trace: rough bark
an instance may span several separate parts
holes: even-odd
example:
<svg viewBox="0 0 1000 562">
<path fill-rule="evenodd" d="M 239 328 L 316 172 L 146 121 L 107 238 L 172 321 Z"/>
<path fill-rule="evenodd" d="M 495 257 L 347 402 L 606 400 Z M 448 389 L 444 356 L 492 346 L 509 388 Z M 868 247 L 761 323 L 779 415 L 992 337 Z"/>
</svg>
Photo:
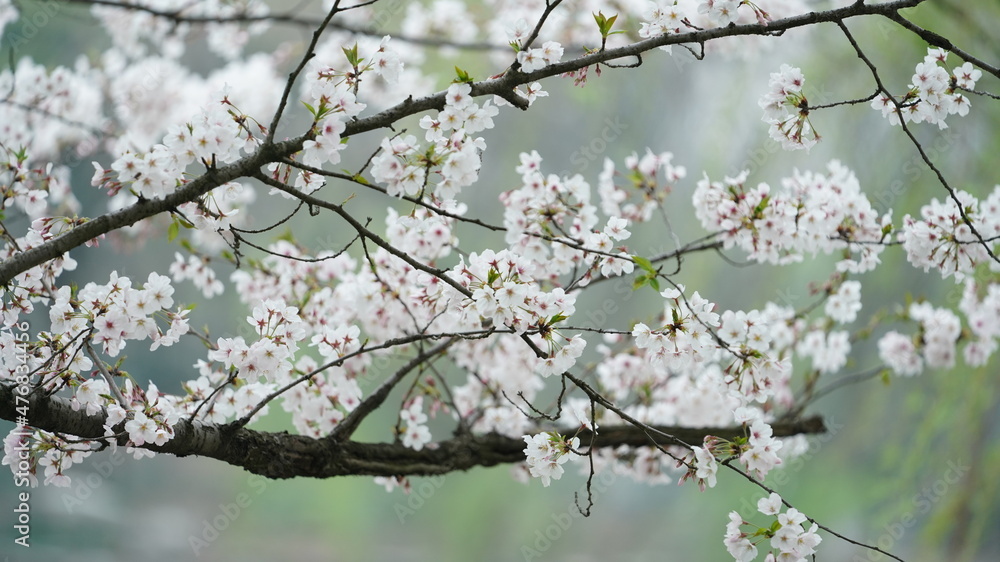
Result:
<svg viewBox="0 0 1000 562">
<path fill-rule="evenodd" d="M 494 434 L 482 435 L 459 435 L 417 451 L 397 443 L 366 443 L 350 440 L 339 441 L 329 437 L 319 439 L 282 432 L 269 432 L 182 420 L 175 427 L 175 437 L 162 446 L 148 445 L 143 448 L 180 457 L 197 456 L 212 458 L 270 478 L 280 479 L 298 477 L 324 478 L 349 475 L 387 476 L 402 475 L 433 475 L 518 462 L 524 459 L 524 440 Z M 85 410 L 74 411 L 69 400 L 62 397 L 31 394 L 26 405 L 28 425 L 38 429 L 92 439 L 104 437 L 104 412 L 88 415 Z M 593 445 L 600 448 L 649 445 L 653 442 L 662 445 L 678 444 L 675 440 L 631 426 L 610 426 L 600 428 Z M 701 443 L 706 434 L 729 438 L 744 434 L 742 428 L 686 428 L 657 426 L 656 429 L 686 443 Z M 774 436 L 825 432 L 822 418 L 814 417 L 791 422 L 773 423 Z M 0 418 L 15 422 L 19 414 L 15 406 L 25 407 L 25 402 L 16 403 L 16 388 L 0 383 Z M 582 448 L 590 444 L 591 433 L 584 431 L 579 434 Z"/>
</svg>

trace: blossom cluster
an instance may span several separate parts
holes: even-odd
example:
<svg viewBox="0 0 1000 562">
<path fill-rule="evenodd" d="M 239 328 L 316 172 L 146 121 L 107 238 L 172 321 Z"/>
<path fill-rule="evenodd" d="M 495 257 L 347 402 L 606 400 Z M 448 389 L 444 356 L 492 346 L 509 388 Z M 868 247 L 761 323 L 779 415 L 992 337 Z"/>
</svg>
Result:
<svg viewBox="0 0 1000 562">
<path fill-rule="evenodd" d="M 558 286 L 547 293 L 526 273 L 525 260 L 507 250 L 496 252 L 487 250 L 480 254 L 474 253 L 468 257 L 468 263 L 463 259 L 450 273 L 450 277 L 472 294 L 469 298 L 459 297 L 454 287 L 442 285 L 441 289 L 449 294 L 446 311 L 455 316 L 462 325 L 477 325 L 484 321 L 498 327 L 505 326 L 522 335 L 531 327 L 546 330 L 544 338 L 550 345 L 549 358 L 540 360 L 536 368 L 546 375 L 564 371 L 573 365 L 587 343 L 580 336 L 574 336 L 564 345 L 557 344 L 554 326 L 575 313 L 576 294 L 567 292 Z M 440 300 L 440 295 L 433 300 Z"/>
<path fill-rule="evenodd" d="M 655 0 L 638 4 L 628 15 L 639 20 L 639 37 L 647 38 L 668 34 L 679 34 L 703 29 L 755 23 L 765 25 L 774 20 L 806 12 L 809 6 L 799 0 L 759 0 L 755 2 L 747 0 Z M 744 36 L 708 43 L 707 48 L 744 56 L 761 48 L 760 43 L 755 36 Z M 671 54 L 671 45 L 659 48 Z"/>
<path fill-rule="evenodd" d="M 98 378 L 98 371 L 111 375 L 103 364 L 94 369 L 97 358 L 91 351 L 91 342 L 99 344 L 104 354 L 118 356 L 129 340 L 152 340 L 151 350 L 172 345 L 188 332 L 187 309 L 168 310 L 173 304 L 173 288 L 168 277 L 151 273 L 142 288 L 134 288 L 130 279 L 113 272 L 107 284 L 89 283 L 77 292 L 65 285 L 55 291 L 49 311 L 51 330 L 38 333 L 38 344 L 25 348 L 14 340 L 12 332 L 6 330 L 0 337 L 0 354 L 4 362 L 0 378 L 12 380 L 23 364 L 38 376 L 40 387 L 53 391 L 66 384 L 76 388 L 70 403 L 74 409 L 85 409 L 90 416 L 106 412 L 105 435 L 113 435 L 121 423 L 131 445 L 141 446 L 147 443 L 161 445 L 173 437 L 173 427 L 181 415 L 174 398 L 163 394 L 153 384 L 144 392 L 126 377 L 123 387 L 111 389 L 109 378 Z M 90 445 L 85 442 L 75 444 L 56 435 L 38 431 L 34 435 L 30 449 L 35 460 L 34 467 L 45 466 L 46 483 L 62 486 L 70 484 L 65 470 L 89 453 Z M 170 324 L 166 330 L 157 322 L 158 318 Z M 148 451 L 136 449 L 136 455 L 146 455 Z"/>
<path fill-rule="evenodd" d="M 340 136 L 346 125 L 346 121 L 354 117 L 367 108 L 367 104 L 359 101 L 357 97 L 360 93 L 358 86 L 366 72 L 371 72 L 388 83 L 395 84 L 403 71 L 403 64 L 397 52 L 389 47 L 390 36 L 384 36 L 367 59 L 358 55 L 356 60 L 349 60 L 347 64 L 356 63 L 356 67 L 341 71 L 328 64 L 315 67 L 308 75 L 304 85 L 307 102 L 317 123 L 314 128 L 315 137 L 304 144 L 303 163 L 316 167 L 328 162 L 334 165 L 340 161 L 339 151 L 343 149 Z M 356 42 L 354 48 L 344 52 L 360 50 Z"/>
<path fill-rule="evenodd" d="M 973 273 L 977 265 L 990 260 L 987 246 L 991 249 L 996 245 L 995 239 L 1000 233 L 1000 185 L 996 185 L 987 199 L 982 201 L 966 191 L 956 190 L 954 197 L 939 201 L 935 198 L 928 204 L 921 207 L 920 218 L 904 215 L 903 227 L 898 236 L 906 251 L 907 259 L 911 264 L 926 271 L 933 268 L 939 271 L 944 278 L 954 275 L 956 282 L 960 282 Z M 972 229 L 978 234 L 986 242 L 981 242 Z"/>
<path fill-rule="evenodd" d="M 219 93 L 221 100 L 204 108 L 199 117 L 188 123 L 170 126 L 162 144 L 155 144 L 151 150 L 141 153 L 125 152 L 111 164 L 111 168 L 116 174 L 111 180 L 109 171 L 94 161 L 95 173 L 91 184 L 95 186 L 107 188 L 113 195 L 125 186 L 137 197 L 148 199 L 162 198 L 174 192 L 178 187 L 186 182 L 182 176 L 188 165 L 196 161 L 209 168 L 233 162 L 245 152 L 250 153 L 259 141 L 247 124 L 245 116 L 234 112 L 225 93 Z"/>
<path fill-rule="evenodd" d="M 549 486 L 552 480 L 559 480 L 564 472 L 563 466 L 570 458 L 570 454 L 580 446 L 580 438 L 574 437 L 569 439 L 555 432 L 522 436 L 527 446 L 524 450 L 527 466 L 532 476 L 541 479 L 543 486 Z"/>
<path fill-rule="evenodd" d="M 4 153 L 16 149 L 28 155 L 37 166 L 45 166 L 39 163 L 57 161 L 62 147 L 71 147 L 82 152 L 96 145 L 95 133 L 100 134 L 102 126 L 102 94 L 97 85 L 99 73 L 82 55 L 73 68 L 60 66 L 49 71 L 29 58 L 21 57 L 15 68 L 4 68 L 0 73 L 0 89 L 5 92 L 5 103 L 0 104 L 0 134 L 4 140 Z M 66 127 L 66 121 L 79 125 Z"/>
<path fill-rule="evenodd" d="M 838 161 L 831 161 L 827 167 L 829 175 L 796 171 L 792 177 L 782 181 L 782 189 L 775 189 L 764 183 L 751 187 L 746 185 L 747 171 L 721 182 L 712 182 L 706 177 L 699 182 L 693 198 L 696 215 L 706 229 L 719 233 L 726 248 L 737 246 L 748 252 L 751 260 L 780 264 L 802 261 L 804 253 L 832 253 L 841 249 L 851 255 L 836 264 L 839 271 L 859 273 L 874 269 L 880 262 L 879 256 L 885 249 L 884 242 L 892 228 L 890 211 L 880 217 L 860 187 L 856 176 Z"/>
<path fill-rule="evenodd" d="M 761 498 L 756 506 L 761 514 L 775 517 L 774 525 L 766 527 L 757 527 L 745 521 L 739 513 L 734 511 L 730 513 L 724 541 L 728 551 L 737 562 L 748 562 L 757 558 L 758 552 L 757 545 L 769 539 L 769 544 L 767 560 L 776 561 L 803 561 L 815 553 L 815 549 L 823 539 L 818 534 L 818 525 L 814 522 L 807 531 L 803 525 L 808 521 L 805 515 L 791 507 L 782 513 L 783 501 L 777 493 L 772 492 L 767 498 Z M 741 529 L 745 526 L 750 526 L 754 531 L 748 532 Z"/>
<path fill-rule="evenodd" d="M 128 440 L 126 448 L 136 459 L 153 456 L 154 452 L 142 447 L 147 444 L 162 445 L 174 437 L 173 426 L 180 420 L 181 413 L 170 397 L 162 393 L 151 382 L 147 391 L 137 388 L 128 378 L 118 393 L 126 400 L 123 404 L 110 396 L 110 390 L 105 380 L 90 378 L 78 386 L 70 405 L 75 409 L 85 408 L 90 416 L 106 410 L 107 416 L 104 425 L 105 437 L 117 436 L 116 428 L 121 427 Z M 20 474 L 20 462 L 27 460 L 29 467 L 27 471 L 29 484 L 33 487 L 38 485 L 38 469 L 42 468 L 44 484 L 60 487 L 71 486 L 71 479 L 67 472 L 74 464 L 79 464 L 100 446 L 97 442 L 71 439 L 64 435 L 40 430 L 26 432 L 14 427 L 4 440 L 5 450 L 3 464 L 8 464 L 13 472 Z M 117 441 L 110 440 L 112 447 L 117 447 Z M 27 451 L 28 458 L 21 457 Z"/>
<path fill-rule="evenodd" d="M 293 358 L 298 348 L 298 343 L 305 335 L 306 330 L 296 308 L 278 300 L 265 300 L 260 305 L 253 308 L 252 315 L 245 319 L 260 339 L 248 345 L 242 336 L 218 339 L 215 348 L 209 352 L 208 359 L 222 363 L 225 369 L 234 369 L 240 378 L 253 382 L 261 378 L 271 381 L 275 381 L 291 371 Z M 331 333 L 316 334 L 312 341 L 313 345 L 318 346 L 322 355 L 329 357 L 336 354 L 357 339 L 332 329 Z"/>
<path fill-rule="evenodd" d="M 42 484 L 68 488 L 72 480 L 65 473 L 72 465 L 80 463 L 93 452 L 89 444 L 73 446 L 66 443 L 56 435 L 42 430 L 32 430 L 24 428 L 14 428 L 4 439 L 4 453 L 1 465 L 10 465 L 11 471 L 21 478 L 26 478 L 26 483 L 32 487 L 37 487 L 39 483 L 38 474 L 41 467 L 44 478 Z M 21 457 L 27 452 L 28 458 Z M 23 466 L 22 462 L 27 464 L 27 469 Z"/>
<path fill-rule="evenodd" d="M 853 322 L 857 317 L 858 312 L 862 309 L 861 296 L 861 282 L 854 280 L 845 281 L 832 293 L 824 306 L 824 311 L 827 316 L 836 322 L 841 324 Z"/>
<path fill-rule="evenodd" d="M 967 280 L 959 308 L 966 315 L 969 329 L 974 339 L 968 343 L 964 349 L 964 358 L 967 364 L 977 367 L 984 365 L 998 347 L 997 339 L 1000 335 L 1000 285 L 992 282 L 984 287 L 975 281 Z M 978 294 L 981 290 L 985 293 L 981 299 Z"/>
<path fill-rule="evenodd" d="M 271 25 L 266 17 L 270 11 L 267 5 L 253 0 L 208 0 L 194 5 L 167 1 L 154 2 L 151 6 L 165 10 L 176 10 L 179 15 L 205 20 L 198 28 L 206 34 L 207 44 L 212 52 L 228 60 L 238 58 L 251 36 L 260 34 Z M 114 47 L 136 58 L 146 57 L 150 52 L 164 53 L 173 58 L 178 58 L 184 53 L 187 36 L 192 27 L 191 23 L 174 21 L 169 18 L 158 17 L 146 11 L 122 9 L 112 6 L 96 5 L 91 7 L 91 12 L 111 38 Z M 225 21 L 236 16 L 244 16 L 256 18 L 248 27 Z"/>
<path fill-rule="evenodd" d="M 165 310 L 173 306 L 173 288 L 168 277 L 151 272 L 142 289 L 133 288 L 131 280 L 112 271 L 108 284 L 89 283 L 74 296 L 69 286 L 60 287 L 54 296 L 54 302 L 49 310 L 52 337 L 72 339 L 83 333 L 95 343 L 102 345 L 104 352 L 111 356 L 117 356 L 129 340 L 153 340 L 152 349 L 173 344 L 188 331 L 187 310 L 179 309 L 174 313 Z M 162 313 L 170 322 L 170 327 L 165 333 L 156 322 L 154 314 Z"/>
<path fill-rule="evenodd" d="M 783 462 L 777 452 L 782 449 L 783 443 L 772 436 L 772 428 L 760 418 L 755 418 L 749 428 L 748 444 L 743 449 L 739 459 L 746 466 L 748 471 L 759 479 L 764 479 L 771 470 Z"/>
<path fill-rule="evenodd" d="M 416 450 L 421 450 L 431 439 L 431 435 L 426 423 L 428 419 L 427 415 L 423 413 L 422 409 L 423 403 L 423 396 L 416 396 L 408 407 L 403 409 L 400 413 L 401 418 L 405 424 L 405 426 L 402 431 L 402 442 L 404 446 L 412 448 Z"/>
<path fill-rule="evenodd" d="M 204 297 L 209 298 L 224 293 L 225 286 L 210 266 L 208 260 L 195 255 L 189 255 L 186 260 L 181 252 L 175 252 L 175 260 L 171 265 L 169 271 L 174 281 L 178 282 L 190 279 L 196 287 L 201 290 Z"/>
<path fill-rule="evenodd" d="M 434 213 L 424 208 L 418 208 L 408 215 L 400 216 L 394 209 L 389 208 L 386 215 L 387 237 L 393 246 L 415 258 L 432 262 L 437 259 L 447 257 L 458 241 L 452 230 L 454 219 Z M 466 206 L 453 202 L 443 202 L 442 207 L 446 210 L 461 215 Z"/>
<path fill-rule="evenodd" d="M 878 345 L 880 359 L 898 375 L 911 376 L 921 373 L 924 364 L 932 368 L 949 368 L 954 366 L 957 355 L 956 344 L 961 334 L 961 322 L 957 315 L 945 308 L 936 308 L 928 303 L 914 303 L 909 306 L 908 317 L 920 324 L 919 346 L 911 339 L 895 331 L 890 331 L 880 339 Z M 987 347 L 977 352 L 973 350 L 973 357 L 986 351 L 991 346 L 995 347 L 995 341 L 987 336 L 979 345 Z"/>
<path fill-rule="evenodd" d="M 668 320 L 661 328 L 655 330 L 643 323 L 637 323 L 632 331 L 637 348 L 647 350 L 647 358 L 652 364 L 674 372 L 683 372 L 714 357 L 717 346 L 709 331 L 719 326 L 719 315 L 714 312 L 715 304 L 702 297 L 697 291 L 689 298 L 682 299 L 680 290 L 671 288 L 663 291 L 660 295 L 666 299 L 668 312 L 665 316 Z"/>
<path fill-rule="evenodd" d="M 453 200 L 461 189 L 477 181 L 481 162 L 480 153 L 487 146 L 482 138 L 469 136 L 494 126 L 492 118 L 498 114 L 498 108 L 487 101 L 481 106 L 473 101 L 470 84 L 461 83 L 450 86 L 447 93 L 445 109 L 435 118 L 424 116 L 419 125 L 426 131 L 425 138 L 431 145 L 423 148 L 413 135 L 383 138 L 380 152 L 372 160 L 371 174 L 376 181 L 386 185 L 388 193 L 395 196 L 416 196 L 424 194 L 431 179 L 430 172 L 435 169 L 441 180 L 433 184 L 432 195 L 439 200 Z"/>
<path fill-rule="evenodd" d="M 30 314 L 34 309 L 34 303 L 49 294 L 49 288 L 56 286 L 56 280 L 63 272 L 75 270 L 78 262 L 67 253 L 61 256 L 29 269 L 14 277 L 16 285 L 12 286 L 0 304 L 4 327 L 8 328 L 16 324 L 22 314 Z M 6 244 L 0 252 L 0 259 L 6 260 L 18 253 L 40 246 L 60 234 L 62 227 L 68 226 L 74 221 L 63 221 L 40 218 L 35 220 L 24 236 L 16 238 L 10 244 Z"/>
<path fill-rule="evenodd" d="M 640 37 L 647 38 L 670 34 L 681 34 L 687 26 L 684 22 L 687 17 L 682 4 L 678 2 L 669 3 L 657 2 L 649 2 L 645 10 L 642 14 L 642 22 L 638 33 Z M 672 53 L 672 45 L 659 47 L 668 53 Z"/>
<path fill-rule="evenodd" d="M 886 92 L 882 92 L 872 101 L 872 107 L 881 111 L 883 117 L 887 117 L 892 125 L 900 125 L 900 114 L 904 122 L 937 124 L 941 130 L 947 127 L 946 118 L 950 115 L 957 114 L 961 116 L 967 115 L 970 109 L 970 101 L 960 90 L 973 90 L 977 81 L 981 78 L 982 72 L 968 62 L 954 68 L 950 74 L 943 65 L 947 61 L 948 50 L 930 47 L 922 62 L 917 64 L 906 93 L 898 100 Z"/>
<path fill-rule="evenodd" d="M 805 80 L 800 69 L 783 64 L 778 73 L 770 74 L 769 91 L 757 102 L 764 111 L 762 120 L 770 125 L 769 132 L 770 137 L 781 144 L 785 150 L 804 149 L 808 150 L 818 142 L 820 138 L 813 128 L 809 118 L 809 103 L 802 91 Z"/>
<path fill-rule="evenodd" d="M 555 279 L 582 265 L 587 270 L 580 282 L 585 284 L 599 264 L 601 275 L 610 276 L 632 273 L 633 264 L 624 246 L 616 248 L 615 244 L 629 238 L 628 221 L 612 213 L 604 228 L 596 230 L 600 220 L 591 201 L 591 187 L 579 174 L 569 177 L 560 177 L 554 174 L 544 175 L 541 170 L 542 157 L 535 151 L 520 154 L 520 164 L 515 170 L 521 174 L 522 187 L 502 193 L 500 199 L 504 206 L 504 225 L 506 229 L 506 241 L 510 250 L 529 261 L 528 273 L 539 278 Z"/>
<path fill-rule="evenodd" d="M 562 47 L 558 42 L 552 41 L 548 41 L 543 44 L 541 48 L 529 48 L 518 51 L 517 56 L 517 61 L 521 66 L 522 72 L 533 72 L 560 61 L 563 55 L 564 51 Z"/>
<path fill-rule="evenodd" d="M 679 464 L 688 466 L 688 470 L 681 476 L 681 482 L 691 478 L 697 481 L 702 492 L 707 487 L 715 487 L 717 479 L 718 465 L 717 458 L 736 456 L 750 473 L 759 479 L 764 479 L 771 470 L 784 463 L 778 452 L 785 446 L 783 442 L 773 437 L 772 429 L 760 416 L 758 411 L 743 407 L 735 409 L 737 421 L 742 422 L 748 433 L 746 438 L 731 442 L 707 435 L 702 446 L 693 447 L 691 451 Z"/>
<path fill-rule="evenodd" d="M 598 181 L 598 193 L 602 210 L 607 216 L 620 217 L 633 222 L 648 222 L 669 194 L 673 191 L 673 186 L 686 176 L 686 167 L 672 164 L 673 154 L 669 152 L 662 152 L 658 154 L 647 148 L 646 153 L 640 157 L 636 152 L 625 159 L 625 171 L 618 172 L 612 159 L 605 159 Z M 615 178 L 621 178 L 622 186 Z"/>
</svg>

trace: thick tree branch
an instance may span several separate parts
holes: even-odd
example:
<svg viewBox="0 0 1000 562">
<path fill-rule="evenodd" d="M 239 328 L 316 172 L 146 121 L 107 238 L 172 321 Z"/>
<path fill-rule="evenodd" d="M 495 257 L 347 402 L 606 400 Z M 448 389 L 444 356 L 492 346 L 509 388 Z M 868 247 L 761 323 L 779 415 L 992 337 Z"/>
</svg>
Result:
<svg viewBox="0 0 1000 562">
<path fill-rule="evenodd" d="M 418 451 L 393 443 L 362 443 L 354 441 L 339 441 L 331 437 L 320 439 L 285 433 L 262 432 L 250 429 L 188 421 L 184 418 L 174 426 L 175 437 L 162 446 L 147 444 L 142 448 L 183 457 L 196 456 L 212 458 L 270 478 L 280 479 L 298 477 L 325 478 L 350 475 L 387 476 L 404 475 L 435 475 L 523 461 L 524 440 L 495 434 L 458 436 Z M 74 410 L 66 398 L 33 394 L 28 397 L 27 418 L 31 427 L 91 439 L 104 439 L 103 424 L 107 416 L 105 411 L 89 416 L 85 409 Z M 743 435 L 743 428 L 696 428 L 656 426 L 653 438 L 658 445 L 673 445 L 682 442 L 702 442 L 706 434 L 729 438 Z M 613 448 L 621 445 L 640 446 L 652 444 L 645 431 L 631 426 L 603 426 L 594 437 L 595 448 Z M 778 437 L 826 432 L 822 419 L 815 417 L 801 420 L 773 424 L 774 435 Z M 0 383 L 0 419 L 16 420 L 15 387 Z M 590 442 L 591 432 L 581 431 L 581 442 Z M 675 436 L 673 440 L 663 435 Z"/>
</svg>

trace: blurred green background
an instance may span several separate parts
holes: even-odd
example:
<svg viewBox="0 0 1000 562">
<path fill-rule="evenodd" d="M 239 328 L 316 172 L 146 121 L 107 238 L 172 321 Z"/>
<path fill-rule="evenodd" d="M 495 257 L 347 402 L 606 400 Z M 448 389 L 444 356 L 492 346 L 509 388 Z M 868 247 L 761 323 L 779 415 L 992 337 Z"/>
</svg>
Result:
<svg viewBox="0 0 1000 562">
<path fill-rule="evenodd" d="M 9 478 L 0 478 L 0 551 L 7 560 L 348 560 L 728 560 L 722 538 L 730 509 L 750 517 L 761 491 L 722 471 L 717 487 L 701 494 L 693 485 L 651 487 L 608 475 L 595 493 L 592 516 L 581 518 L 573 503 L 586 478 L 572 471 L 548 488 L 513 481 L 507 468 L 480 469 L 433 479 L 413 479 L 413 493 L 386 492 L 369 478 L 268 481 L 215 461 L 165 456 L 137 461 L 97 454 L 72 470 L 73 487 L 31 490 L 31 549 L 12 545 L 16 489 Z M 689 173 L 668 201 L 672 222 L 684 242 L 705 234 L 693 219 L 689 197 L 703 169 L 714 181 L 750 166 L 750 181 L 777 184 L 795 168 L 820 172 L 835 157 L 852 169 L 879 210 L 891 198 L 895 221 L 944 193 L 898 127 L 892 128 L 867 104 L 818 112 L 811 119 L 824 140 L 809 153 L 775 151 L 755 103 L 782 62 L 800 66 L 806 75 L 805 93 L 815 103 L 862 97 L 874 90 L 871 78 L 835 25 L 776 37 L 759 57 L 744 59 L 712 55 L 700 62 L 683 52 L 649 54 L 640 70 L 608 70 L 582 90 L 557 79 L 543 84 L 550 93 L 525 114 L 508 108 L 485 135 L 488 145 L 480 182 L 462 194 L 470 209 L 495 223 L 502 221 L 496 194 L 518 186 L 517 153 L 538 148 L 545 172 L 579 171 L 594 187 L 604 155 L 618 162 L 633 151 L 671 151 Z M 887 549 L 907 560 L 1000 560 L 1000 492 L 1000 421 L 997 370 L 992 367 L 925 373 L 918 378 L 852 385 L 818 402 L 810 411 L 826 416 L 830 434 L 810 438 L 810 452 L 767 481 L 803 512 L 849 537 Z M 806 285 L 826 278 L 834 261 L 824 258 L 791 267 L 734 266 L 713 252 L 690 257 L 676 279 L 726 308 L 755 308 L 782 297 L 798 308 L 811 302 Z M 945 138 L 934 126 L 914 125 L 914 133 L 930 147 L 941 147 L 932 156 L 955 186 L 984 197 L 997 182 L 999 107 L 985 98 L 975 98 L 968 118 L 951 117 Z M 931 2 L 912 12 L 914 20 L 954 39 L 961 47 L 994 64 L 1000 57 L 990 23 L 1000 21 L 998 3 Z M 862 276 L 865 313 L 903 303 L 906 293 L 954 304 L 959 285 L 909 267 L 899 247 L 887 251 L 878 271 Z M 82 8 L 68 5 L 21 53 L 50 65 L 71 64 L 78 54 L 96 55 L 106 41 Z M 901 92 L 927 46 L 888 22 L 850 21 L 850 27 L 888 82 Z M 149 270 L 163 271 L 173 248 L 157 240 L 137 254 L 88 249 L 73 280 L 105 282 L 108 268 L 143 277 Z M 132 373 L 172 392 L 191 375 L 190 363 L 203 352 L 161 353 L 154 362 L 135 344 L 128 348 Z M 221 318 L 239 322 L 247 314 L 231 292 L 196 309 L 194 325 Z M 600 136 L 610 120 L 626 125 L 622 134 L 596 159 L 581 167 L 573 155 Z M 824 533 L 818 560 L 875 560 L 882 559 Z M 649 316 L 651 294 L 627 295 L 617 325 Z M 104 203 L 88 184 L 92 169 L 87 163 L 73 174 L 86 209 L 96 214 Z M 661 228 L 637 228 L 628 246 L 637 252 L 668 245 Z M 873 340 L 857 345 L 847 371 L 860 371 L 877 364 Z M 378 218 L 391 201 L 359 193 L 357 212 Z M 312 223 L 295 230 L 304 243 L 330 240 L 329 225 Z M 280 28 L 259 40 L 262 47 L 305 34 L 302 30 Z M 278 430 L 289 427 L 279 407 L 256 428 Z M 386 425 L 374 421 L 362 427 L 361 438 L 386 439 Z M 465 55 L 458 62 L 478 76 L 498 71 Z M 490 243 L 480 232 L 459 231 L 466 249 Z M 580 301 L 578 313 L 611 294 L 608 287 Z M 979 87 L 998 92 L 996 79 L 984 78 Z M 41 8 L 35 2 L 23 2 L 25 14 Z M 742 255 L 728 251 L 725 256 L 742 264 Z M 226 336 L 221 320 L 212 333 Z M 895 196 L 894 181 L 905 187 Z M 202 56 L 195 47 L 187 59 Z"/>
</svg>

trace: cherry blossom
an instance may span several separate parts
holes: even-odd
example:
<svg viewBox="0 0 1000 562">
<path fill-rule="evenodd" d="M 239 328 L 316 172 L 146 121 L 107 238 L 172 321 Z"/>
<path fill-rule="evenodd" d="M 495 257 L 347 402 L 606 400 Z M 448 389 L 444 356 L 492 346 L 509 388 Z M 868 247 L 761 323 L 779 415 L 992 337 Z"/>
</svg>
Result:
<svg viewBox="0 0 1000 562">
<path fill-rule="evenodd" d="M 886 92 L 881 92 L 872 102 L 872 107 L 881 111 L 883 117 L 888 117 L 892 125 L 900 125 L 900 114 L 904 122 L 920 123 L 925 122 L 937 124 L 940 129 L 947 128 L 946 118 L 954 113 L 964 117 L 970 111 L 970 100 L 963 94 L 958 92 L 956 87 L 971 91 L 981 76 L 981 72 L 967 63 L 953 69 L 951 74 L 943 65 L 947 59 L 947 51 L 937 48 L 929 47 L 924 60 L 916 65 L 908 90 L 900 99 L 896 99 Z"/>
<path fill-rule="evenodd" d="M 524 440 L 527 446 L 524 450 L 526 457 L 526 462 L 532 476 L 539 478 L 544 486 L 548 487 L 552 480 L 557 480 L 561 478 L 564 472 L 563 464 L 567 462 L 571 456 L 571 450 L 578 449 L 580 442 L 579 438 L 575 437 L 567 440 L 558 434 L 538 434 L 533 436 L 524 436 Z"/>
<path fill-rule="evenodd" d="M 742 171 L 731 177 L 691 179 L 666 146 L 634 151 L 619 162 L 605 157 L 598 172 L 560 172 L 554 152 L 525 149 L 505 166 L 518 176 L 496 188 L 486 173 L 499 120 L 547 111 L 549 84 L 571 77 L 577 86 L 636 55 L 613 49 L 638 44 L 644 58 L 661 37 L 693 34 L 688 46 L 750 53 L 773 20 L 814 8 L 800 1 L 685 0 L 621 4 L 615 30 L 596 47 L 591 9 L 567 10 L 510 0 L 491 1 L 485 22 L 470 5 L 450 0 L 407 6 L 397 38 L 358 32 L 379 19 L 378 7 L 325 4 L 338 25 L 319 31 L 304 53 L 289 45 L 246 55 L 268 26 L 266 5 L 242 0 L 186 6 L 176 22 L 153 11 L 105 5 L 91 8 L 111 46 L 102 54 L 50 69 L 25 58 L 0 73 L 0 154 L 5 218 L 1 259 L 12 267 L 2 308 L 0 383 L 68 397 L 69 409 L 104 425 L 100 439 L 37 429 L 6 437 L 4 463 L 15 467 L 14 448 L 28 449 L 32 485 L 70 486 L 74 466 L 99 449 L 121 447 L 139 459 L 180 435 L 223 424 L 249 429 L 279 404 L 304 443 L 348 440 L 359 422 L 380 406 L 398 415 L 387 450 L 440 451 L 457 439 L 525 442 L 517 478 L 539 478 L 545 487 L 575 466 L 587 478 L 602 470 L 652 484 L 694 480 L 704 492 L 735 467 L 757 483 L 809 449 L 803 437 L 777 438 L 779 425 L 817 397 L 815 382 L 853 369 L 855 342 L 875 336 L 882 369 L 904 378 L 957 365 L 985 366 L 1000 345 L 1000 286 L 992 277 L 1000 228 L 1000 187 L 951 187 L 894 223 L 892 209 L 876 208 L 856 174 L 835 159 L 820 171 Z M 893 124 L 930 122 L 944 129 L 949 115 L 965 116 L 983 73 L 973 58 L 949 70 L 949 51 L 932 46 L 899 97 L 882 88 L 863 100 L 810 106 L 801 69 L 782 64 L 758 102 L 771 137 L 787 149 L 809 149 L 818 142 L 811 113 L 871 102 Z M 831 255 L 825 279 L 810 285 L 808 305 L 779 297 L 740 308 L 719 307 L 726 296 L 679 284 L 690 253 L 702 250 L 743 253 L 748 261 L 779 266 Z M 772 523 L 759 528 L 731 512 L 723 543 L 734 559 L 802 560 L 820 544 L 817 525 L 773 492 L 756 506 Z M 904 253 L 911 267 L 963 284 L 960 303 L 912 300 L 899 307 L 863 301 L 864 273 L 879 269 L 885 252 Z M 94 245 L 134 248 L 163 237 L 176 253 L 155 271 L 79 271 L 71 283 L 66 276 Z M 200 345 L 177 395 L 162 392 L 125 359 L 132 347 L 147 343 L 155 354 L 188 340 Z M 732 429 L 689 445 L 587 447 L 584 437 L 650 426 Z M 220 331 L 189 299 L 232 296 L 239 320 L 235 331 Z M 337 235 L 316 242 L 290 228 L 296 214 L 328 217 Z M 483 66 L 430 71 L 435 61 L 486 46 Z M 215 70 L 189 69 L 193 36 L 224 61 Z M 673 218 L 690 211 L 705 232 L 683 245 Z M 91 195 L 77 199 L 74 162 L 92 160 Z M 645 299 L 643 314 L 626 321 L 611 312 L 633 295 Z M 262 224 L 257 208 L 296 208 L 276 223 Z M 603 285 L 616 294 L 599 309 L 589 300 Z M 410 486 L 405 474 L 376 479 L 387 488 Z M 0 1 L 0 32 L 15 9 Z M 668 241 L 666 250 L 645 247 L 653 235 Z M 108 214 L 88 208 L 96 192 Z M 377 199 L 379 206 L 353 200 L 357 192 Z M 495 215 L 472 216 L 492 204 Z M 887 317 L 894 325 L 864 327 Z"/>
</svg>

